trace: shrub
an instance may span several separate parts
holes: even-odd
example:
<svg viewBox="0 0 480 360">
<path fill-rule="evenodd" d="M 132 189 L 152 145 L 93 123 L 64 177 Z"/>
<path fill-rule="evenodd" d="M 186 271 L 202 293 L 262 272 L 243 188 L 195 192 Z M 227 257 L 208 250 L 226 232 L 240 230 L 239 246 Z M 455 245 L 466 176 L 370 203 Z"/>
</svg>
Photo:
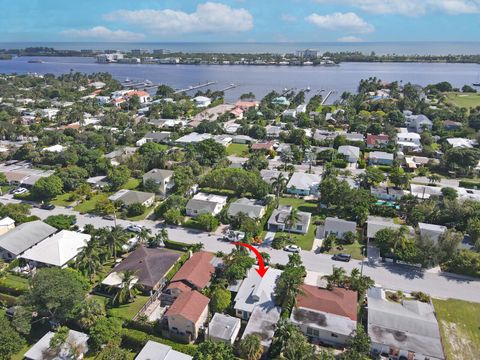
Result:
<svg viewBox="0 0 480 360">
<path fill-rule="evenodd" d="M 16 297 L 9 295 L 0 293 L 0 304 L 4 304 L 7 307 L 11 307 L 16 305 L 17 299 Z"/>
<path fill-rule="evenodd" d="M 462 180 L 459 182 L 459 186 L 461 187 L 473 189 L 480 189 L 480 182 L 473 181 L 469 180 Z"/>
<path fill-rule="evenodd" d="M 217 218 L 210 214 L 200 214 L 196 219 L 196 221 L 200 227 L 202 229 L 206 231 L 214 231 L 218 228 L 219 224 L 219 220 Z"/>
<path fill-rule="evenodd" d="M 332 161 L 332 165 L 337 168 L 346 168 L 348 164 L 346 160 L 340 159 L 336 159 Z"/>
<path fill-rule="evenodd" d="M 425 303 L 429 303 L 431 299 L 430 300 L 430 296 L 420 291 L 418 292 L 412 292 L 411 295 L 417 300 Z"/>
<path fill-rule="evenodd" d="M 146 208 L 145 206 L 139 203 L 133 203 L 127 207 L 127 216 L 129 217 L 133 217 L 142 215 L 145 212 Z"/>
<path fill-rule="evenodd" d="M 174 250 L 183 251 L 188 251 L 191 245 L 186 243 L 171 241 L 173 240 L 164 240 L 164 244 L 166 248 Z"/>
</svg>

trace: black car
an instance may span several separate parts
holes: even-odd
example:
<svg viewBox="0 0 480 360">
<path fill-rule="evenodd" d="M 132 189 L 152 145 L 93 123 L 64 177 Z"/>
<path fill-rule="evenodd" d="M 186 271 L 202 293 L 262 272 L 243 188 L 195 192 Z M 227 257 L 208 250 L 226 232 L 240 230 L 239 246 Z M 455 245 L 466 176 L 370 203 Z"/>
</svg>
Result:
<svg viewBox="0 0 480 360">
<path fill-rule="evenodd" d="M 332 259 L 338 261 L 349 262 L 351 259 L 351 255 L 349 254 L 340 253 L 338 254 L 333 255 Z"/>
<path fill-rule="evenodd" d="M 51 204 L 52 203 L 48 203 L 46 204 L 42 204 L 40 207 L 41 209 L 46 210 L 51 210 L 55 209 L 55 205 Z"/>
</svg>

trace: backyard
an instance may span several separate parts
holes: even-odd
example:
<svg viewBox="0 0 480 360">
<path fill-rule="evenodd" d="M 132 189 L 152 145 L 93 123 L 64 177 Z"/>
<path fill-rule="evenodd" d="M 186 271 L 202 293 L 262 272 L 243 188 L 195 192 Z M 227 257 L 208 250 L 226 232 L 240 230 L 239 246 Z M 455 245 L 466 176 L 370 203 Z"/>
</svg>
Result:
<svg viewBox="0 0 480 360">
<path fill-rule="evenodd" d="M 446 357 L 451 360 L 472 360 L 477 359 L 480 352 L 480 304 L 457 300 L 452 299 L 444 300 L 433 299 L 433 302 L 439 324 Z"/>
<path fill-rule="evenodd" d="M 242 144 L 230 144 L 226 149 L 228 157 L 229 156 L 247 157 L 248 155 L 249 150 L 248 145 Z"/>
</svg>

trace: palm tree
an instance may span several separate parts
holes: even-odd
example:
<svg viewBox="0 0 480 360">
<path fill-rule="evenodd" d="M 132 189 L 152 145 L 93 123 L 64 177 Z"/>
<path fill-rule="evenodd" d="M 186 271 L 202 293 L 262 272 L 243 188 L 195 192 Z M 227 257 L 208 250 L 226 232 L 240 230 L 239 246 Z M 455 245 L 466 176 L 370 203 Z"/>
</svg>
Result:
<svg viewBox="0 0 480 360">
<path fill-rule="evenodd" d="M 100 257 L 100 251 L 98 242 L 94 237 L 87 245 L 76 258 L 76 268 L 82 272 L 83 274 L 88 276 L 91 283 L 93 282 L 93 278 L 102 265 Z"/>
<path fill-rule="evenodd" d="M 441 177 L 439 175 L 435 174 L 432 174 L 428 176 L 429 182 L 432 184 L 439 183 L 441 181 Z"/>
<path fill-rule="evenodd" d="M 346 279 L 347 279 L 346 270 L 341 267 L 337 267 L 333 266 L 333 270 L 331 275 L 326 275 L 321 278 L 327 280 L 327 287 L 330 291 L 333 287 L 344 287 Z"/>
<path fill-rule="evenodd" d="M 258 360 L 262 357 L 263 351 L 263 347 L 261 343 L 261 340 L 259 336 L 255 334 L 250 334 L 243 338 L 239 344 L 239 351 L 242 357 L 247 360 Z"/>
<path fill-rule="evenodd" d="M 138 237 L 140 244 L 144 245 L 144 244 L 148 243 L 149 240 L 151 236 L 151 230 L 147 228 L 143 227 L 142 227 L 140 232 L 138 233 Z"/>
<path fill-rule="evenodd" d="M 290 235 L 290 240 L 291 238 L 291 231 L 293 228 L 295 224 L 299 222 L 301 218 L 300 217 L 298 209 L 294 208 L 292 208 L 289 214 L 285 219 L 285 225 Z"/>
<path fill-rule="evenodd" d="M 136 295 L 136 291 L 134 288 L 135 283 L 137 279 L 135 275 L 135 271 L 131 270 L 126 270 L 121 274 L 122 281 L 115 295 L 112 300 L 112 304 L 118 305 L 125 304 L 130 302 L 134 299 Z"/>
<path fill-rule="evenodd" d="M 149 246 L 149 247 L 156 248 L 162 246 L 164 246 L 166 241 L 168 240 L 168 231 L 164 228 L 163 228 L 152 238 L 150 238 L 148 242 Z"/>
<path fill-rule="evenodd" d="M 280 172 L 277 177 L 273 180 L 272 184 L 272 188 L 275 190 L 276 202 L 276 208 L 278 208 L 279 204 L 279 202 L 280 194 L 284 191 L 286 183 L 286 180 L 283 174 L 283 173 Z"/>
<path fill-rule="evenodd" d="M 197 243 L 192 245 L 188 248 L 194 253 L 201 251 L 204 248 L 204 244 L 202 243 Z"/>
<path fill-rule="evenodd" d="M 109 247 L 110 253 L 115 260 L 117 257 L 117 250 L 123 246 L 128 240 L 128 236 L 124 229 L 119 226 L 115 226 L 108 230 L 104 234 L 103 240 L 105 244 Z"/>
</svg>

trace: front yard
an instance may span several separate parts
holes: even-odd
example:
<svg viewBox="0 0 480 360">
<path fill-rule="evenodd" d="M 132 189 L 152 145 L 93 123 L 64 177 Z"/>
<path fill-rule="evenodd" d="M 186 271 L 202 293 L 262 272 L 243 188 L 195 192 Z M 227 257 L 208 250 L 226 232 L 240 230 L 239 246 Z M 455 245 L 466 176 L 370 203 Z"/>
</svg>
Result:
<svg viewBox="0 0 480 360">
<path fill-rule="evenodd" d="M 332 248 L 332 249 L 327 253 L 332 255 L 340 253 L 344 253 L 349 254 L 351 255 L 353 259 L 361 260 L 364 258 L 362 253 L 364 245 L 361 244 L 356 241 L 355 243 L 351 244 L 342 245 L 338 245 Z"/>
<path fill-rule="evenodd" d="M 479 358 L 480 350 L 480 304 L 457 300 L 452 299 L 444 300 L 433 299 L 433 302 L 439 324 L 446 358 L 450 360 L 474 360 Z"/>
<path fill-rule="evenodd" d="M 79 212 L 83 214 L 85 213 L 89 213 L 94 211 L 96 207 L 96 204 L 100 201 L 104 201 L 108 200 L 108 194 L 103 193 L 99 193 L 94 195 L 88 200 L 86 200 L 74 207 L 74 210 Z"/>
<path fill-rule="evenodd" d="M 277 237 L 283 235 L 291 236 L 291 237 L 295 242 L 295 244 L 302 248 L 304 250 L 310 251 L 312 249 L 315 236 L 316 227 L 314 223 L 313 217 L 308 230 L 308 231 L 305 235 L 285 232 L 277 232 L 274 237 Z"/>
</svg>

